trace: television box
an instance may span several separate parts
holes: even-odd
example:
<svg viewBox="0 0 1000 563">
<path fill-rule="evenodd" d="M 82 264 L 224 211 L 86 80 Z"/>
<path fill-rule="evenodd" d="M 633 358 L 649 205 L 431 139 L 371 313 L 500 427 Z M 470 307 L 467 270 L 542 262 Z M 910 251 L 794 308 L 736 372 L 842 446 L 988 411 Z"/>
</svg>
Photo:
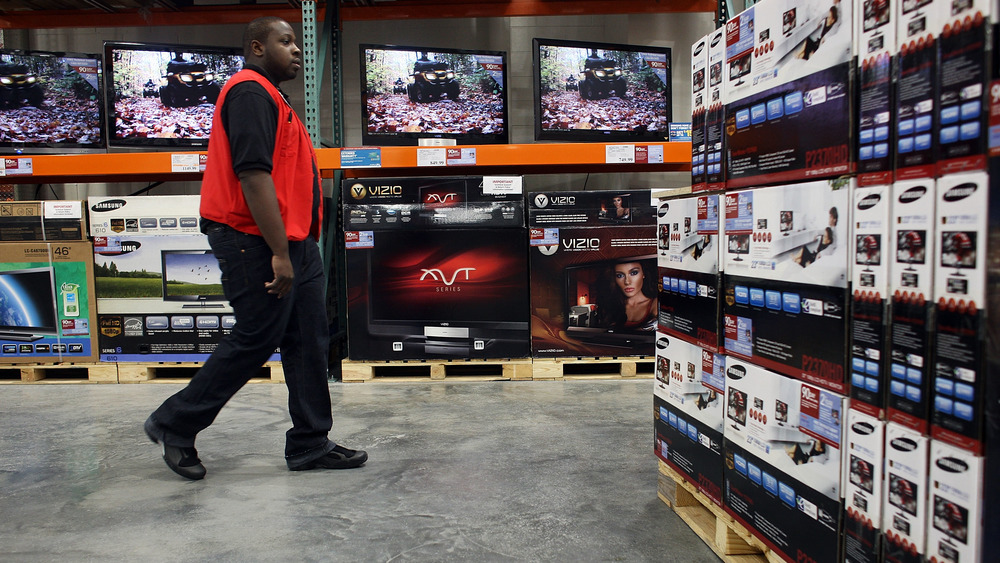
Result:
<svg viewBox="0 0 1000 563">
<path fill-rule="evenodd" d="M 85 240 L 87 231 L 82 203 L 78 201 L 21 201 L 0 203 L 0 241 L 54 241 Z"/>
<path fill-rule="evenodd" d="M 705 145 L 705 117 L 708 89 L 707 85 L 709 80 L 708 71 L 709 36 L 705 36 L 694 43 L 691 52 L 691 72 L 692 94 L 691 100 L 692 114 L 692 157 L 691 164 L 692 172 L 691 183 L 693 191 L 700 191 L 705 189 L 706 156 Z"/>
<path fill-rule="evenodd" d="M 934 281 L 933 301 L 935 305 L 933 371 L 927 375 L 933 378 L 931 409 L 931 434 L 934 438 L 981 455 L 985 438 L 985 407 L 987 347 L 986 298 L 990 180 L 984 171 L 949 175 L 938 178 L 936 211 L 938 234 L 934 263 L 937 270 Z"/>
<path fill-rule="evenodd" d="M 853 3 L 824 0 L 805 0 L 796 5 L 778 0 L 764 0 L 726 22 L 726 141 L 727 189 L 764 184 L 836 176 L 852 172 L 849 145 L 852 127 L 851 63 L 853 52 Z"/>
<path fill-rule="evenodd" d="M 840 393 L 847 393 L 845 366 L 847 342 L 848 258 L 852 244 L 846 239 L 850 228 L 850 187 L 853 181 L 837 179 L 726 193 L 724 197 L 725 223 L 723 294 L 723 342 L 727 353 Z"/>
<path fill-rule="evenodd" d="M 685 339 L 713 351 L 719 350 L 720 288 L 719 256 L 720 202 L 719 195 L 703 195 L 666 200 L 657 208 L 659 241 L 658 261 L 659 267 L 659 329 L 673 336 Z"/>
<path fill-rule="evenodd" d="M 891 185 L 855 187 L 852 195 L 853 213 L 851 232 L 852 305 L 850 339 L 851 391 L 852 407 L 878 418 L 884 417 L 885 405 L 885 389 L 888 377 L 888 279 L 892 247 L 890 236 Z"/>
<path fill-rule="evenodd" d="M 184 235 L 94 237 L 93 259 L 95 272 L 98 319 L 100 327 L 100 356 L 102 361 L 204 361 L 215 348 L 222 337 L 230 332 L 235 322 L 231 308 L 222 291 L 220 269 L 205 235 Z"/>
<path fill-rule="evenodd" d="M 847 413 L 845 448 L 847 477 L 844 483 L 845 514 L 844 519 L 844 560 L 853 563 L 877 563 L 881 561 L 882 545 L 882 513 L 885 422 L 854 409 L 854 403 Z"/>
<path fill-rule="evenodd" d="M 362 44 L 359 48 L 361 60 L 362 139 L 363 145 L 417 145 L 421 138 L 453 139 L 459 144 L 507 143 L 509 135 L 505 52 L 495 51 Z"/>
<path fill-rule="evenodd" d="M 174 195 L 170 196 L 89 196 L 87 202 L 89 211 L 90 233 L 91 237 L 110 236 L 164 235 L 187 234 L 201 236 L 199 224 L 200 195 Z"/>
<path fill-rule="evenodd" d="M 110 147 L 153 148 L 184 148 L 207 147 L 215 104 L 226 81 L 244 67 L 243 50 L 237 48 L 148 43 L 105 42 L 104 53 L 106 97 L 108 105 L 106 114 L 109 143 Z"/>
<path fill-rule="evenodd" d="M 959 0 L 940 4 L 943 11 L 938 45 L 939 69 L 935 78 L 939 89 L 937 97 L 938 143 L 937 176 L 966 171 L 985 169 L 988 140 L 988 106 L 990 102 L 986 86 L 991 76 L 989 50 L 991 45 L 990 20 L 995 18 L 993 0 Z"/>
<path fill-rule="evenodd" d="M 935 181 L 926 179 L 895 181 L 892 191 L 892 228 L 890 238 L 893 244 L 890 265 L 891 320 L 889 339 L 889 373 L 887 401 L 887 419 L 920 432 L 926 432 L 929 416 L 932 349 L 931 335 L 933 275 L 937 229 L 935 225 Z"/>
<path fill-rule="evenodd" d="M 855 80 L 858 92 L 856 161 L 859 184 L 864 186 L 887 184 L 893 182 L 893 165 L 895 158 L 894 132 L 896 127 L 893 76 L 894 56 L 897 51 L 895 16 L 892 4 L 887 0 L 862 0 L 855 9 L 855 50 L 858 60 Z"/>
<path fill-rule="evenodd" d="M 343 188 L 345 228 L 349 355 L 352 360 L 377 360 L 442 358 L 516 358 L 529 356 L 527 233 L 524 227 L 523 196 L 518 178 L 463 177 L 344 179 Z"/>
<path fill-rule="evenodd" d="M 927 560 L 937 563 L 960 561 L 980 561 L 983 557 L 982 545 L 984 514 L 983 494 L 984 470 L 984 458 L 937 440 L 931 440 L 928 497 L 928 505 L 930 524 L 927 531 Z"/>
<path fill-rule="evenodd" d="M 841 446 L 843 438 L 842 420 L 846 413 L 846 400 L 842 396 L 729 356 L 726 360 L 725 445 L 725 473 L 724 504 L 727 511 L 785 559 L 824 562 L 838 561 L 842 510 L 841 495 Z"/>
<path fill-rule="evenodd" d="M 726 82 L 724 78 L 726 73 L 726 52 L 725 29 L 721 27 L 709 35 L 709 73 L 708 96 L 706 103 L 705 132 L 706 154 L 706 190 L 723 190 L 726 184 L 726 98 Z"/>
<path fill-rule="evenodd" d="M 531 289 L 532 357 L 623 356 L 652 356 L 657 316 L 657 266 L 656 219 L 649 189 L 617 191 L 589 191 L 532 193 L 528 195 Z M 639 305 L 629 318 L 625 311 L 626 298 Z"/>
<path fill-rule="evenodd" d="M 0 349 L 0 363 L 81 362 L 95 362 L 97 337 L 93 320 L 96 315 L 93 285 L 94 274 L 90 242 L 60 241 L 56 242 L 7 242 L 0 244 Z"/>
<path fill-rule="evenodd" d="M 3 101 L 0 108 L 0 150 L 7 154 L 63 153 L 70 152 L 96 152 L 105 150 L 102 113 L 103 105 L 101 85 L 100 56 L 95 54 L 59 53 L 36 51 L 0 51 L 0 97 Z"/>
<path fill-rule="evenodd" d="M 884 561 L 891 563 L 919 563 L 923 561 L 927 528 L 927 506 L 929 439 L 921 434 L 892 422 L 886 424 L 885 445 L 885 475 L 883 479 L 883 513 L 882 528 L 884 536 Z"/>
<path fill-rule="evenodd" d="M 723 467 L 722 450 L 723 407 L 725 381 L 723 356 L 661 333 L 656 341 L 656 381 L 654 392 L 657 411 L 657 453 L 660 457 L 718 505 L 722 504 Z"/>
<path fill-rule="evenodd" d="M 936 174 L 936 145 L 934 137 L 937 131 L 937 112 L 935 107 L 938 96 L 938 37 L 941 31 L 941 18 L 950 0 L 910 0 L 895 3 L 896 36 L 899 49 L 896 72 L 896 99 L 897 135 L 895 177 L 897 181 L 921 178 L 933 178 Z"/>
<path fill-rule="evenodd" d="M 533 42 L 533 77 L 535 108 L 535 139 L 570 141 L 669 141 L 669 124 L 674 121 L 672 111 L 672 65 L 671 48 L 535 38 Z"/>
</svg>

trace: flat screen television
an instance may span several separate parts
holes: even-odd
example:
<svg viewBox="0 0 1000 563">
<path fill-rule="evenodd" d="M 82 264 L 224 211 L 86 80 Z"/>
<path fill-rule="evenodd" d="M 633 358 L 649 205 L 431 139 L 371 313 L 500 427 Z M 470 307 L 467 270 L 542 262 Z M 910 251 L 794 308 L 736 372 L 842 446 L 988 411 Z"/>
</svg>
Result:
<svg viewBox="0 0 1000 563">
<path fill-rule="evenodd" d="M 218 261 L 211 250 L 161 250 L 162 282 L 162 293 L 164 301 L 187 302 L 196 306 L 223 306 L 226 301 L 221 284 L 221 272 Z"/>
<path fill-rule="evenodd" d="M 881 234 L 864 234 L 862 235 L 856 235 L 856 243 L 855 264 L 867 267 L 862 271 L 871 272 L 870 266 L 876 266 L 881 264 Z"/>
<path fill-rule="evenodd" d="M 533 83 L 535 106 L 535 140 L 580 141 L 669 141 L 669 124 L 672 120 L 671 49 L 667 48 L 535 38 L 533 42 Z"/>
<path fill-rule="evenodd" d="M 863 0 L 863 31 L 866 33 L 876 28 L 889 23 L 890 19 L 891 6 L 889 0 Z"/>
<path fill-rule="evenodd" d="M 656 300 L 658 295 L 656 255 L 641 255 L 593 262 L 567 267 L 564 272 L 564 307 L 565 329 L 570 338 L 612 346 L 619 345 L 628 347 L 640 343 L 654 343 L 657 314 Z M 642 318 L 628 319 L 625 308 L 627 299 L 644 296 L 652 301 L 647 315 Z"/>
<path fill-rule="evenodd" d="M 244 61 L 241 50 L 235 48 L 145 43 L 104 42 L 104 53 L 108 142 L 111 147 L 156 148 L 198 148 L 207 146 L 215 104 L 222 87 L 231 76 L 243 68 Z"/>
<path fill-rule="evenodd" d="M 728 236 L 728 253 L 737 255 L 732 259 L 735 261 L 742 261 L 741 255 L 748 255 L 750 252 L 750 234 L 733 234 Z"/>
<path fill-rule="evenodd" d="M 779 224 L 779 231 L 786 237 L 793 230 L 794 222 L 794 213 L 790 210 L 780 211 Z"/>
<path fill-rule="evenodd" d="M 100 56 L 95 54 L 58 53 L 37 51 L 0 51 L 0 150 L 5 154 L 25 154 L 55 152 L 97 152 L 106 148 L 103 130 Z"/>
<path fill-rule="evenodd" d="M 952 275 L 963 275 L 960 270 L 965 269 L 976 269 L 976 243 L 977 233 L 973 231 L 946 231 L 941 233 L 941 268 L 955 268 L 956 272 Z"/>
<path fill-rule="evenodd" d="M 473 50 L 362 44 L 359 49 L 361 58 L 362 140 L 363 145 L 418 145 L 421 139 L 453 139 L 458 145 L 507 143 L 509 137 L 506 77 L 506 53 L 501 51 Z"/>
<path fill-rule="evenodd" d="M 926 257 L 926 230 L 900 230 L 897 234 L 896 259 L 897 263 L 909 265 L 908 269 L 912 269 L 912 265 L 917 264 L 924 264 Z"/>
<path fill-rule="evenodd" d="M 727 405 L 727 417 L 735 423 L 731 426 L 737 430 L 741 430 L 746 426 L 747 408 L 747 393 L 740 390 L 730 385 L 727 385 L 728 398 Z"/>
<path fill-rule="evenodd" d="M 891 504 L 913 516 L 916 516 L 917 511 L 919 488 L 917 484 L 895 474 L 889 471 L 889 492 L 888 499 Z"/>
<path fill-rule="evenodd" d="M 743 77 L 751 72 L 751 56 L 754 52 L 750 51 L 730 61 L 729 73 L 730 81 L 734 81 L 733 86 L 741 85 L 745 82 L 741 79 Z"/>
<path fill-rule="evenodd" d="M 933 524 L 934 528 L 944 533 L 952 539 L 963 544 L 968 544 L 968 522 L 969 518 L 968 509 L 936 494 L 933 497 Z"/>
<path fill-rule="evenodd" d="M 632 219 L 632 194 L 626 193 L 615 193 L 601 199 L 598 214 L 598 219 L 607 222 L 624 224 L 631 223 Z"/>
<path fill-rule="evenodd" d="M 0 339 L 26 341 L 37 340 L 45 336 L 57 336 L 59 327 L 54 284 L 53 270 L 49 267 L 16 270 L 0 271 Z"/>
</svg>

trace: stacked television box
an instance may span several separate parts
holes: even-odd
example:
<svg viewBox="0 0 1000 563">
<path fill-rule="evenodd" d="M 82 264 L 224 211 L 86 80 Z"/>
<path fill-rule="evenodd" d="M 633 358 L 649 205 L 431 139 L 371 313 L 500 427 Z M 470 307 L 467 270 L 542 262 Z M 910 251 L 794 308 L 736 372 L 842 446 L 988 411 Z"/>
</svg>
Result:
<svg viewBox="0 0 1000 563">
<path fill-rule="evenodd" d="M 896 22 L 898 13 L 893 11 L 901 2 L 891 3 L 887 0 L 862 0 L 855 10 L 855 51 L 857 55 L 857 71 L 855 77 L 857 96 L 857 141 L 855 145 L 858 181 L 861 186 L 890 184 L 894 178 L 896 115 L 894 70 L 896 58 Z"/>
<path fill-rule="evenodd" d="M 707 156 L 705 135 L 706 99 L 708 92 L 708 78 L 709 44 L 710 36 L 706 36 L 692 45 L 691 56 L 691 71 L 692 95 L 691 99 L 692 117 L 691 187 L 693 191 L 703 191 L 706 187 L 706 160 Z"/>
<path fill-rule="evenodd" d="M 0 213 L 5 217 L 0 233 L 0 363 L 39 363 L 86 362 L 96 360 L 97 338 L 95 321 L 94 276 L 91 245 L 85 238 L 86 232 L 82 203 L 77 201 L 30 202 L 29 201 L 0 203 Z"/>
<path fill-rule="evenodd" d="M 708 74 L 709 78 L 706 105 L 705 124 L 706 165 L 705 176 L 706 180 L 705 189 L 712 191 L 725 189 L 726 184 L 726 175 L 728 167 L 726 154 L 727 132 L 728 123 L 726 117 L 726 57 L 727 49 L 725 28 L 719 28 L 708 36 Z"/>
<path fill-rule="evenodd" d="M 653 356 L 657 319 L 657 262 L 656 217 L 649 189 L 532 193 L 528 195 L 531 283 L 531 349 L 533 358 L 623 356 Z"/>
<path fill-rule="evenodd" d="M 223 293 L 219 264 L 199 226 L 199 196 L 165 196 L 89 197 L 88 202 L 95 274 L 101 361 L 116 362 L 204 361 L 235 325 L 235 316 Z"/>
<path fill-rule="evenodd" d="M 529 356 L 527 232 L 524 223 L 524 198 L 520 177 L 467 177 L 379 178 L 345 179 L 342 186 L 346 253 L 348 344 L 350 360 L 366 361 L 437 358 L 520 358 Z"/>
</svg>

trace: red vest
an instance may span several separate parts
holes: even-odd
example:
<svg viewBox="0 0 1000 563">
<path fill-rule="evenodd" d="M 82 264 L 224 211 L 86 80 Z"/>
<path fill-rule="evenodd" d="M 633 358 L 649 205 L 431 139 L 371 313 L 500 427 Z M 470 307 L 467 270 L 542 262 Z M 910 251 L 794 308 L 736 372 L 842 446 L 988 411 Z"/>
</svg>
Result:
<svg viewBox="0 0 1000 563">
<path fill-rule="evenodd" d="M 245 200 L 239 180 L 233 169 L 230 144 L 221 120 L 221 108 L 230 89 L 236 84 L 247 81 L 254 81 L 262 85 L 272 97 L 278 109 L 278 119 L 271 175 L 273 179 L 280 212 L 285 226 L 288 240 L 301 241 L 311 234 L 318 240 L 323 207 L 318 204 L 317 219 L 313 226 L 314 182 L 318 182 L 318 165 L 309 135 L 305 127 L 276 87 L 259 73 L 251 70 L 242 70 L 230 78 L 221 91 L 215 107 L 206 165 L 201 191 L 200 213 L 202 217 L 227 225 L 241 232 L 258 235 L 262 234 L 253 218 Z"/>
</svg>

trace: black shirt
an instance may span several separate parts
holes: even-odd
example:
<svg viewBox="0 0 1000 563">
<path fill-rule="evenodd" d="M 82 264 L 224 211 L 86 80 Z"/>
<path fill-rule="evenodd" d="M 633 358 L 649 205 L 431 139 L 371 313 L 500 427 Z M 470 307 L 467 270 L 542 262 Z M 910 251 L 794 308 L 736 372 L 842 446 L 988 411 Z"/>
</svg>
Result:
<svg viewBox="0 0 1000 563">
<path fill-rule="evenodd" d="M 279 110 L 273 99 L 263 86 L 253 81 L 246 81 L 235 85 L 230 89 L 223 102 L 221 113 L 222 124 L 230 143 L 231 155 L 234 173 L 238 174 L 247 170 L 262 170 L 270 172 L 273 166 L 273 158 Z M 274 84 L 263 68 L 248 63 L 244 68 L 259 73 Z"/>
</svg>

